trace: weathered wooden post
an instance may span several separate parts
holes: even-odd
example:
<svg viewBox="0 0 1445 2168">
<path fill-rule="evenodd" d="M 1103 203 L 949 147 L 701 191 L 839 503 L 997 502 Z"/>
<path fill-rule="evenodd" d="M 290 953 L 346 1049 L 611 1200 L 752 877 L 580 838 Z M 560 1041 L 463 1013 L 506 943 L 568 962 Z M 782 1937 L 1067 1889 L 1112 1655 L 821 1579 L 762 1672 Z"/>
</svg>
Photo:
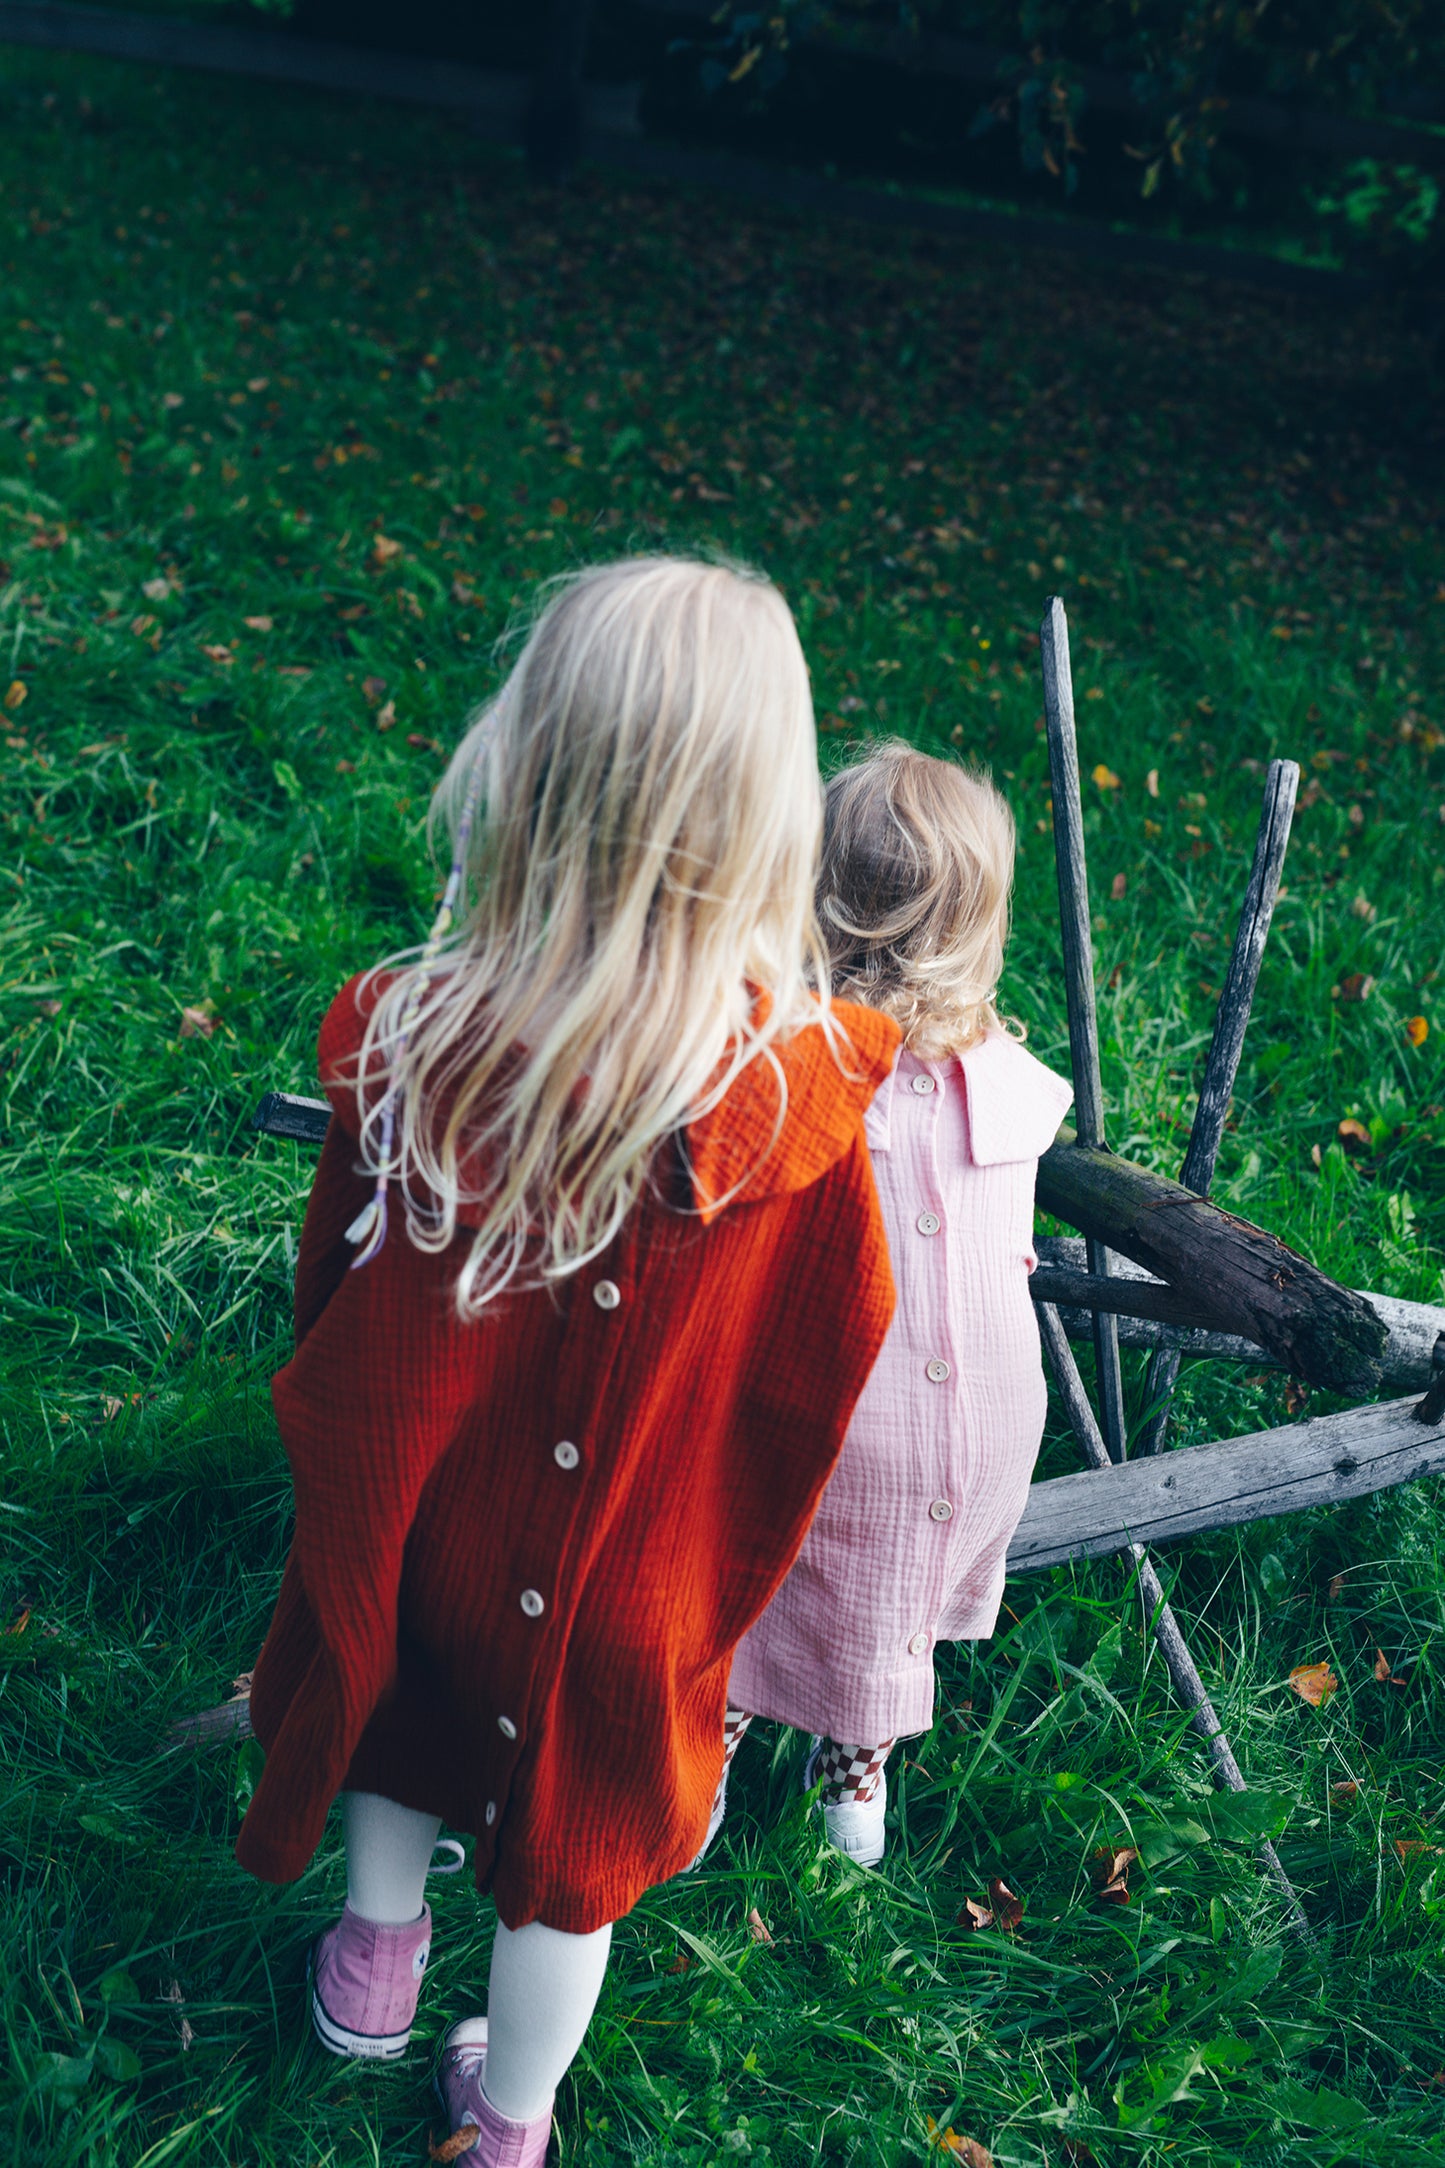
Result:
<svg viewBox="0 0 1445 2168">
<path fill-rule="evenodd" d="M 1056 596 L 1048 599 L 1040 637 L 1067 1010 L 1078 1139 L 1085 1147 L 1102 1148 L 1105 1140 L 1088 892 L 1067 625 L 1063 602 Z M 1124 1457 L 1126 1428 L 1117 1325 L 1111 1313 L 1097 1311 L 1094 1323 L 1094 1347 L 1104 1434 L 1113 1461 Z M 1111 1265 L 1106 1245 L 1085 1230 L 1089 1272 L 1107 1277 Z"/>
<path fill-rule="evenodd" d="M 1295 761 L 1270 762 L 1250 879 L 1216 1019 L 1180 1181 L 1184 1188 L 1209 1195 L 1281 877 L 1300 774 Z M 1181 1362 L 1178 1351 L 1161 1348 L 1151 1357 L 1146 1374 L 1144 1405 L 1153 1409 L 1135 1450 L 1149 1455 L 1161 1450 L 1169 1419 L 1169 1405 Z"/>
</svg>

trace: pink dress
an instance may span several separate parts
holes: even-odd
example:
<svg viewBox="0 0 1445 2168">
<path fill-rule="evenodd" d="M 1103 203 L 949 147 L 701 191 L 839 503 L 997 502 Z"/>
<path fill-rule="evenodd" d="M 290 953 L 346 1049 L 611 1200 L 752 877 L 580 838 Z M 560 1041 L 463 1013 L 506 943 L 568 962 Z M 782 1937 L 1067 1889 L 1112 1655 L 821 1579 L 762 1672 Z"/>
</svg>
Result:
<svg viewBox="0 0 1445 2168">
<path fill-rule="evenodd" d="M 1014 1040 L 993 1032 L 961 1056 L 927 1062 L 904 1052 L 872 1102 L 865 1122 L 899 1300 L 894 1321 L 857 1405 L 840 1458 L 791 1574 L 735 1652 L 729 1690 L 730 1705 L 849 1743 L 869 1744 L 926 1730 L 933 1721 L 935 1643 L 991 1634 L 1001 1602 L 1008 1545 L 1022 1515 L 1042 1433 L 1047 1397 L 1027 1276 L 1034 1267 L 1033 1208 L 1036 1167 L 1071 1099 L 1071 1088 Z"/>
</svg>

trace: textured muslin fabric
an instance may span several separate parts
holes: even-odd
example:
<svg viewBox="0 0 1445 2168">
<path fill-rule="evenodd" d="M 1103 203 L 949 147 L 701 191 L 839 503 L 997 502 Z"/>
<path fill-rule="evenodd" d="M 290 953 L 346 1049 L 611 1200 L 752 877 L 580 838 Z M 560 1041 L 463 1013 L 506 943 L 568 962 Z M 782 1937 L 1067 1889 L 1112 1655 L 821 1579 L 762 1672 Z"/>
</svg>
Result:
<svg viewBox="0 0 1445 2168">
<path fill-rule="evenodd" d="M 323 1025 L 319 1070 L 335 1111 L 307 1211 L 296 1283 L 297 1352 L 272 1389 L 296 1496 L 296 1533 L 252 1692 L 252 1721 L 267 1760 L 237 1843 L 240 1862 L 265 1880 L 294 1880 L 311 1859 L 338 1791 L 373 1792 L 476 1835 L 475 1870 L 509 1928 L 537 1919 L 568 1934 L 590 1933 L 626 1913 L 644 1889 L 683 1869 L 702 1843 L 719 1771 L 730 1654 L 793 1560 L 892 1314 L 893 1289 L 862 1117 L 897 1048 L 897 1027 L 863 1009 L 837 1009 L 848 1042 L 836 1053 L 816 1026 L 748 1068 L 658 1175 L 687 1211 L 648 1195 L 604 1254 L 559 1285 L 511 1294 L 479 1322 L 460 1323 L 452 1296 L 467 1237 L 435 1256 L 409 1243 L 398 1207 L 380 1256 L 357 1272 L 344 1233 L 374 1187 L 357 1169 L 356 1058 L 375 981 L 344 988 Z"/>
<path fill-rule="evenodd" d="M 1035 1169 L 1072 1097 L 1070 1088 L 1011 1038 L 992 1032 L 960 1057 L 929 1063 L 904 1052 L 869 1108 L 866 1123 L 899 1298 L 894 1322 L 855 1410 L 845 1446 L 795 1566 L 735 1656 L 729 1692 L 731 1705 L 844 1741 L 877 1741 L 927 1730 L 933 1719 L 935 1643 L 992 1633 L 1001 1599 L 1008 1544 L 1021 1517 L 1042 1433 L 1047 1395 L 1030 1292 Z"/>
</svg>

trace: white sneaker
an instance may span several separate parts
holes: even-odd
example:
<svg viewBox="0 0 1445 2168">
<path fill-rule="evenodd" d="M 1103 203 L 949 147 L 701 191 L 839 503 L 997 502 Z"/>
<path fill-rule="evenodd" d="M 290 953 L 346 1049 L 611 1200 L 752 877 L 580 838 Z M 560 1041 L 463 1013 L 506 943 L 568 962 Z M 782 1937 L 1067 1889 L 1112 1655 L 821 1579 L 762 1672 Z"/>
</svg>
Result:
<svg viewBox="0 0 1445 2168">
<path fill-rule="evenodd" d="M 873 1799 L 865 1803 L 854 1800 L 822 1805 L 828 1843 L 861 1866 L 873 1868 L 881 1861 L 885 1850 L 886 1834 L 885 1822 L 887 1798 L 886 1775 L 881 1775 Z M 815 1736 L 804 1771 L 803 1790 L 809 1791 L 816 1782 L 823 1741 Z"/>
</svg>

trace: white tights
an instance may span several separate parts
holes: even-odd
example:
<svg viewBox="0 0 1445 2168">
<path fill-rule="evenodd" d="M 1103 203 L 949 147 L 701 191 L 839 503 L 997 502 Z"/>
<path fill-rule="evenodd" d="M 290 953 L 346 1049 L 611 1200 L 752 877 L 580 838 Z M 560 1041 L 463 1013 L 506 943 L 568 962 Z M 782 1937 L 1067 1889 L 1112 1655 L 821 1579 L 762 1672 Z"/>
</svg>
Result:
<svg viewBox="0 0 1445 2168">
<path fill-rule="evenodd" d="M 484 2093 L 501 2115 L 522 2122 L 546 2112 L 558 2083 L 577 2054 L 600 1993 L 612 1932 L 610 1924 L 587 1935 L 569 1934 L 535 1922 L 515 1931 L 498 1922 L 490 1972 L 487 2051 L 483 2074 Z M 402 1925 L 418 1918 L 423 1906 L 425 1881 L 441 1821 L 371 1793 L 342 1794 L 348 1902 L 354 1913 L 382 1925 Z"/>
</svg>

